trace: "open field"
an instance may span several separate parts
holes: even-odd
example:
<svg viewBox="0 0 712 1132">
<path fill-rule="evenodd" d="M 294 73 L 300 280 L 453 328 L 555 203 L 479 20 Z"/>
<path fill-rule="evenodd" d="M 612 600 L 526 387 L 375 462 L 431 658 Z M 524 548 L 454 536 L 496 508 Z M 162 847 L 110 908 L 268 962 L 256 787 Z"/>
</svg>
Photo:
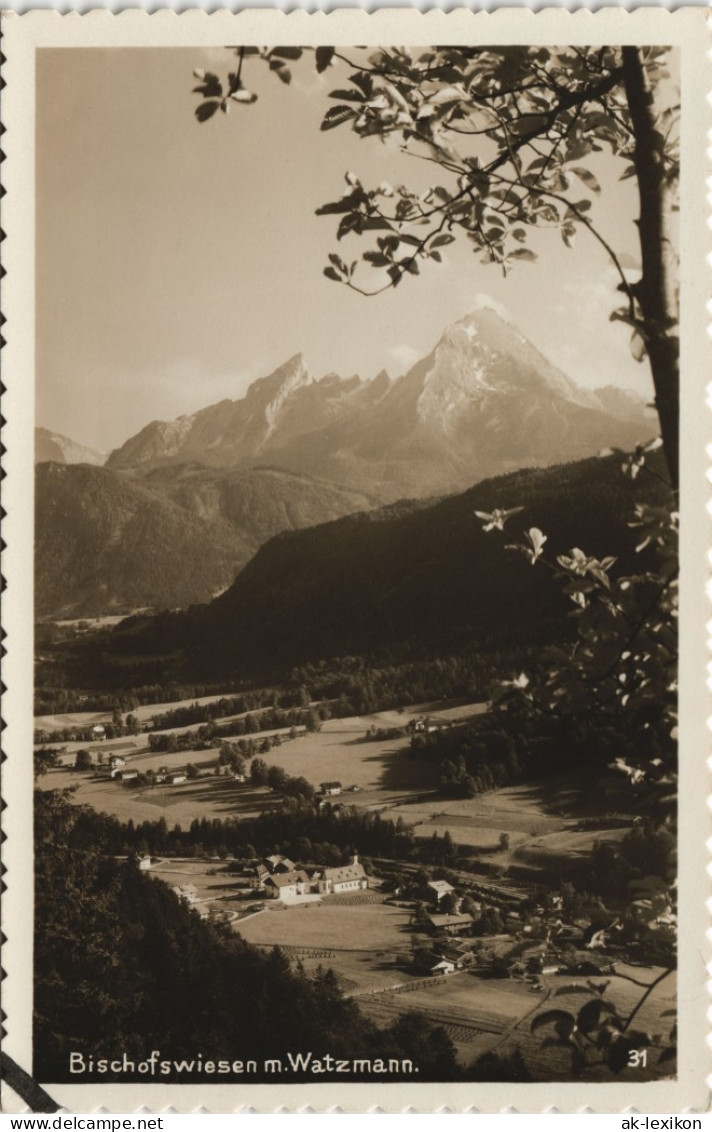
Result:
<svg viewBox="0 0 712 1132">
<path fill-rule="evenodd" d="M 134 787 L 89 773 L 79 773 L 68 770 L 53 770 L 43 777 L 39 784 L 41 789 L 60 789 L 77 786 L 71 799 L 78 804 L 89 804 L 98 812 L 107 813 L 123 821 L 159 820 L 164 815 L 171 825 L 178 823 L 186 829 L 196 817 L 225 818 L 252 817 L 278 804 L 278 798 L 267 788 L 238 783 L 227 777 L 206 777 L 173 786 L 162 784 L 151 787 Z M 131 766 L 143 771 L 150 765 L 180 769 L 193 760 L 199 766 L 209 753 L 204 751 L 148 756 L 131 760 Z"/>
<path fill-rule="evenodd" d="M 362 809 L 377 810 L 385 817 L 414 825 L 416 836 L 426 839 L 449 832 L 456 844 L 475 858 L 506 870 L 510 865 L 565 874 L 599 840 L 619 840 L 627 832 L 623 828 L 579 830 L 577 818 L 591 812 L 591 798 L 575 775 L 541 784 L 506 786 L 472 799 L 443 797 L 438 794 L 438 767 L 421 759 L 412 758 L 407 737 L 364 742 L 370 728 L 404 727 L 409 720 L 427 713 L 434 723 L 466 718 L 485 710 L 482 704 L 421 705 L 407 709 L 326 721 L 319 732 L 300 731 L 298 737 L 267 753 L 266 763 L 281 766 L 290 776 L 303 776 L 317 788 L 322 781 L 341 781 L 344 791 L 338 801 Z M 171 821 L 187 826 L 195 818 L 249 817 L 280 803 L 270 791 L 213 775 L 218 753 L 214 749 L 151 754 L 141 736 L 116 742 L 136 748 L 123 751 L 130 767 L 143 772 L 166 767 L 174 771 L 194 762 L 204 777 L 177 786 L 131 787 L 91 774 L 56 769 L 40 780 L 43 788 L 77 786 L 75 800 L 122 819 L 157 818 L 170 812 Z M 509 836 L 509 849 L 500 852 L 499 839 L 504 832 Z M 109 752 L 112 743 L 91 744 L 89 749 Z M 288 735 L 288 728 L 258 733 L 260 737 L 275 734 Z M 68 755 L 86 744 L 67 744 Z"/>
<path fill-rule="evenodd" d="M 364 743 L 363 738 L 370 727 L 403 726 L 427 710 L 413 707 L 402 713 L 390 712 L 327 721 L 317 733 L 300 732 L 299 736 L 266 754 L 267 763 L 281 766 L 292 776 L 303 776 L 317 787 L 321 781 L 340 780 L 346 788 L 356 784 L 360 791 L 346 794 L 342 801 L 366 808 L 380 808 L 416 793 L 434 790 L 437 783 L 437 770 L 423 761 L 410 759 L 407 738 Z M 41 788 L 77 787 L 74 799 L 125 820 L 141 816 L 160 817 L 164 807 L 170 808 L 172 820 L 187 824 L 195 818 L 251 816 L 277 801 L 272 794 L 211 775 L 179 786 L 134 788 L 86 773 L 57 769 L 42 777 Z M 142 772 L 164 766 L 172 770 L 181 769 L 191 762 L 206 774 L 215 768 L 217 750 L 150 753 L 140 736 L 135 738 L 138 752 L 127 765 Z M 434 719 L 462 718 L 483 709 L 483 705 L 469 704 L 429 711 Z M 290 731 L 284 728 L 259 733 L 259 737 Z M 91 750 L 108 750 L 108 744 L 89 744 Z M 88 746 L 84 743 L 67 744 L 67 751 Z"/>
<path fill-rule="evenodd" d="M 544 999 L 541 995 L 534 996 L 529 990 L 529 985 L 517 980 L 487 980 L 465 970 L 441 979 L 421 980 L 413 989 L 359 997 L 359 1007 L 379 1025 L 391 1024 L 401 1014 L 416 1010 L 433 1024 L 442 1026 L 455 1045 L 461 1063 L 467 1065 L 498 1042 L 504 1033 L 521 1018 L 537 1008 Z"/>
<path fill-rule="evenodd" d="M 112 721 L 112 712 L 107 710 L 102 712 L 78 712 L 35 716 L 34 721 L 34 728 L 51 731 L 74 727 L 86 727 L 98 724 L 104 725 Z M 201 705 L 212 703 L 224 698 L 224 694 L 218 694 L 184 700 L 153 704 L 141 705 L 131 711 L 141 724 L 150 722 L 154 716 L 179 707 L 184 707 L 194 703 Z"/>
<path fill-rule="evenodd" d="M 397 968 L 396 960 L 410 954 L 412 935 L 409 929 L 410 912 L 382 903 L 363 902 L 357 905 L 343 904 L 339 897 L 331 897 L 321 903 L 284 908 L 273 908 L 234 926 L 247 942 L 264 946 L 281 945 L 293 959 L 300 959 L 308 972 L 320 965 L 334 969 L 344 992 L 357 995 L 415 981 L 414 977 Z"/>
<path fill-rule="evenodd" d="M 444 719 L 459 721 L 486 710 L 487 704 L 458 704 L 452 705 L 414 705 L 399 711 L 387 711 L 363 717 L 352 717 L 358 722 L 364 734 L 372 722 L 377 727 L 391 727 L 404 726 L 409 720 L 425 714 L 432 716 L 433 720 Z M 34 716 L 34 728 L 51 731 L 75 727 L 87 727 L 99 724 L 104 725 L 112 721 L 112 711 L 89 712 L 76 712 Z M 197 704 L 206 705 L 228 697 L 228 692 L 200 697 L 192 697 L 184 700 L 141 705 L 131 711 L 141 724 L 150 723 L 156 715 Z M 216 722 L 223 723 L 244 717 L 248 712 L 223 717 Z M 166 733 L 178 733 L 200 725 L 191 724 L 183 727 L 166 729 Z M 334 719 L 333 723 L 347 722 Z"/>
<path fill-rule="evenodd" d="M 577 811 L 573 803 L 575 778 L 569 780 L 502 787 L 472 799 L 450 799 L 439 797 L 385 807 L 382 814 L 395 820 L 398 816 L 415 827 L 416 836 L 426 838 L 449 831 L 456 844 L 471 851 L 473 856 L 482 855 L 503 868 L 519 862 L 543 868 L 571 869 L 582 855 L 590 852 L 595 842 L 601 840 L 621 840 L 628 828 L 579 830 L 577 816 L 561 817 L 567 802 L 572 800 L 572 811 Z M 509 850 L 499 851 L 500 833 L 508 833 Z"/>
</svg>

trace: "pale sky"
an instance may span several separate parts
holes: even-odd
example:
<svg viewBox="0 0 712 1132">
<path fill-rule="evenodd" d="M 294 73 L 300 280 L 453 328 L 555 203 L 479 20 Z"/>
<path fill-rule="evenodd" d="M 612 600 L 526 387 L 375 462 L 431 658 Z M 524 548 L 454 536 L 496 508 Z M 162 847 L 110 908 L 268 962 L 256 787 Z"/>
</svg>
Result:
<svg viewBox="0 0 712 1132">
<path fill-rule="evenodd" d="M 536 234 L 530 245 L 540 253 L 537 264 L 521 263 L 504 280 L 496 267 L 482 264 L 462 239 L 449 247 L 443 265 L 424 265 L 420 276 L 377 298 L 365 299 L 323 277 L 330 250 L 350 261 L 369 245 L 353 236 L 337 244 L 334 217 L 315 217 L 315 208 L 345 192 L 344 173 L 352 170 L 370 187 L 384 180 L 423 189 L 449 176 L 374 139 L 360 140 L 344 127 L 323 133 L 318 130 L 330 90 L 345 83 L 335 68 L 317 77 L 310 57 L 295 66 L 293 84 L 285 86 L 261 64 L 248 59 L 242 78 L 260 99 L 199 125 L 194 116 L 193 69 L 202 65 L 225 75 L 233 58 L 228 51 L 197 49 L 68 49 L 37 52 L 37 423 L 104 452 L 116 447 L 153 419 L 169 420 L 222 400 L 241 398 L 250 383 L 302 351 L 316 378 L 330 371 L 369 378 L 385 367 L 395 377 L 432 348 L 446 327 L 483 302 L 497 303 L 544 354 L 581 385 L 624 385 L 652 398 L 648 367 L 631 359 L 628 327 L 608 320 L 618 301 L 615 273 L 600 246 L 582 230 L 570 251 L 556 233 Z M 617 180 L 622 167 L 603 154 L 588 162 L 605 189 L 591 214 L 612 247 L 637 259 L 635 182 Z"/>
</svg>

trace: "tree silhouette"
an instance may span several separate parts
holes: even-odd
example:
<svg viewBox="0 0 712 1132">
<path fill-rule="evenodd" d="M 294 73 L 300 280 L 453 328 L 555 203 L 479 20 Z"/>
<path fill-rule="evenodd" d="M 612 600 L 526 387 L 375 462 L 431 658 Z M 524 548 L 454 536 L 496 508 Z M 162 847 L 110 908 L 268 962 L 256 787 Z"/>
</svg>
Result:
<svg viewBox="0 0 712 1132">
<path fill-rule="evenodd" d="M 375 295 L 419 274 L 425 262 L 441 262 L 443 248 L 462 235 L 484 261 L 506 270 L 536 256 L 527 243 L 529 229 L 551 229 L 570 247 L 580 231 L 602 246 L 616 270 L 622 303 L 610 315 L 631 325 L 631 348 L 638 361 L 648 355 L 670 477 L 675 488 L 679 478 L 679 348 L 674 215 L 679 167 L 678 104 L 672 95 L 667 47 L 458 46 L 421 49 L 390 48 L 346 54 L 329 46 L 315 49 L 317 71 L 324 72 L 332 63 L 349 66 L 348 86 L 329 92 L 334 102 L 321 121 L 323 131 L 347 125 L 361 138 L 395 138 L 405 155 L 431 163 L 441 178 L 424 195 L 404 185 L 365 187 L 355 173 L 347 172 L 348 193 L 318 209 L 318 214 L 338 216 L 337 239 L 350 234 L 374 236 L 376 241 L 351 264 L 334 252 L 324 274 L 362 295 Z M 593 220 L 592 200 L 602 189 L 585 160 L 603 150 L 617 161 L 621 179 L 634 178 L 638 185 L 640 266 L 632 269 Z M 291 80 L 288 62 L 298 60 L 306 49 L 296 47 L 264 49 L 237 47 L 237 68 L 223 81 L 201 70 L 197 116 L 200 122 L 236 103 L 252 103 L 256 97 L 244 87 L 243 67 L 248 54 L 259 57 L 284 83 Z M 377 273 L 373 288 L 362 285 L 360 268 L 365 264 Z"/>
</svg>

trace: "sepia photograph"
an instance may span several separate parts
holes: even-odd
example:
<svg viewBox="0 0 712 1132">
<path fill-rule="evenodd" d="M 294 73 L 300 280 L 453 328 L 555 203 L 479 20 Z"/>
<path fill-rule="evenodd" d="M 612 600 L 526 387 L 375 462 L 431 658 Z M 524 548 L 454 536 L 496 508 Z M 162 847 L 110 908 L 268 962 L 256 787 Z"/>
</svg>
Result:
<svg viewBox="0 0 712 1132">
<path fill-rule="evenodd" d="M 34 594 L 34 837 L 32 1077 L 46 1086 L 175 1085 L 658 1083 L 677 1080 L 678 602 L 680 489 L 681 217 L 681 50 L 675 41 L 509 42 L 374 46 L 242 43 L 220 45 L 44 46 L 35 51 Z"/>
</svg>

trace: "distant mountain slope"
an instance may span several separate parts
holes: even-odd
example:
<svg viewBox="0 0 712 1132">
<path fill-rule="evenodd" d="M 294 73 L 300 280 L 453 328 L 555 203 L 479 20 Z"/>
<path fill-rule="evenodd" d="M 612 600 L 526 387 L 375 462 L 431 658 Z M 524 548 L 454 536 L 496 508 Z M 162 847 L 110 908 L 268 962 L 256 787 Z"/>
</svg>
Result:
<svg viewBox="0 0 712 1132">
<path fill-rule="evenodd" d="M 106 469 L 45 463 L 36 468 L 36 520 L 35 583 L 37 615 L 79 615 L 102 614 L 146 606 L 165 608 L 208 599 L 234 577 L 238 543 L 235 533 L 224 523 L 206 523 L 169 500 L 161 498 L 142 485 Z"/>
<path fill-rule="evenodd" d="M 597 556 L 616 554 L 624 567 L 640 566 L 641 557 L 634 554 L 635 533 L 627 526 L 636 500 L 664 498 L 664 490 L 651 476 L 632 483 L 621 474 L 619 457 L 613 456 L 544 470 L 522 471 L 485 482 L 466 492 L 431 504 L 403 503 L 302 531 L 282 534 L 266 544 L 217 600 L 184 616 L 159 618 L 142 625 L 136 622 L 113 634 L 112 650 L 138 655 L 183 650 L 185 666 L 193 673 L 261 675 L 283 672 L 295 664 L 337 656 L 436 652 L 465 646 L 494 648 L 547 638 L 564 627 L 570 607 L 545 569 L 533 569 L 523 557 L 503 548 L 507 540 L 484 532 L 473 511 L 521 505 L 525 508 L 511 524 L 510 536 L 534 524 L 547 532 L 552 555 L 578 546 Z"/>
<path fill-rule="evenodd" d="M 259 467 L 252 469 L 212 469 L 192 464 L 156 468 L 147 473 L 141 482 L 154 491 L 166 496 L 193 514 L 208 521 L 218 520 L 230 524 L 240 538 L 244 555 L 252 556 L 265 541 L 283 530 L 299 529 L 328 521 L 359 510 L 369 509 L 377 505 L 378 500 L 367 494 L 274 467 Z"/>
<path fill-rule="evenodd" d="M 205 601 L 230 584 L 238 571 L 256 552 L 261 544 L 279 532 L 322 522 L 374 504 L 369 497 L 271 467 L 246 471 L 180 466 L 156 470 L 143 479 L 105 469 L 49 463 L 36 468 L 36 602 L 38 615 L 92 615 L 148 606 L 163 609 Z"/>
<path fill-rule="evenodd" d="M 81 445 L 66 437 L 38 426 L 35 430 L 35 464 L 50 461 L 67 464 L 82 463 L 99 466 L 104 464 L 106 456 L 87 447 Z"/>
<path fill-rule="evenodd" d="M 549 362 L 516 327 L 488 308 L 481 308 L 447 329 L 432 351 L 403 376 L 393 380 L 384 371 L 373 382 L 331 374 L 317 382 L 300 354 L 254 384 L 240 401 L 225 401 L 173 422 L 153 422 L 109 456 L 109 467 L 143 469 L 189 460 L 211 466 L 247 467 L 270 463 L 357 488 L 387 500 L 454 491 L 480 479 L 524 466 L 542 466 L 582 458 L 609 446 L 628 448 L 656 434 L 656 418 L 636 395 L 607 386 L 598 393 L 582 389 Z"/>
</svg>

